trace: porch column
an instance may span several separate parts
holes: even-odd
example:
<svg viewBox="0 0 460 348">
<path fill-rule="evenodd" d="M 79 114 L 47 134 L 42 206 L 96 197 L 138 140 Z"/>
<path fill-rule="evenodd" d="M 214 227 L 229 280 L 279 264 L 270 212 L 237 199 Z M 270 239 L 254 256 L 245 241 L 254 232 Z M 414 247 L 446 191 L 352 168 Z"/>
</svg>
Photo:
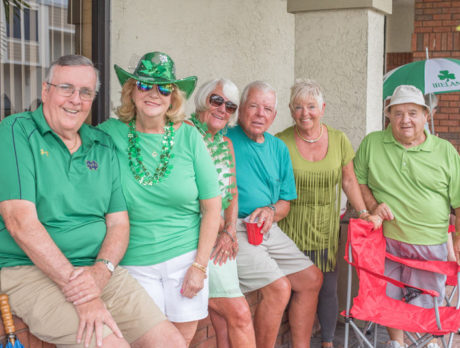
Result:
<svg viewBox="0 0 460 348">
<path fill-rule="evenodd" d="M 323 87 L 326 105 L 324 121 L 328 124 L 345 132 L 356 149 L 365 135 L 372 131 L 382 129 L 382 82 L 384 67 L 384 16 L 392 11 L 392 0 L 287 0 L 288 12 L 295 14 L 295 78 L 313 78 Z"/>
</svg>

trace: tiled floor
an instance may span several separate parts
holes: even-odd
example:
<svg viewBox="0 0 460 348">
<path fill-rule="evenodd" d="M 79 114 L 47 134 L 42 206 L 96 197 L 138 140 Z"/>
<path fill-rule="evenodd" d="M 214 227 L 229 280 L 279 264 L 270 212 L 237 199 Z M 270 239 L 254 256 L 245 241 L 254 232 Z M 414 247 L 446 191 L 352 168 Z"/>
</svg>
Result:
<svg viewBox="0 0 460 348">
<path fill-rule="evenodd" d="M 335 336 L 334 343 L 334 348 L 343 348 L 344 346 L 345 328 L 343 323 L 338 323 Z M 377 348 L 385 348 L 385 344 L 389 339 L 386 329 L 382 327 L 378 327 L 377 332 L 378 332 L 377 339 Z M 365 346 L 361 345 L 357 337 L 354 333 L 350 327 L 349 344 L 348 348 L 360 348 Z M 321 348 L 321 342 L 320 337 L 313 337 L 311 348 Z M 460 348 L 460 334 L 456 334 L 453 341 L 452 348 Z M 446 291 L 449 292 L 452 288 L 448 287 Z M 456 303 L 456 298 L 454 298 L 453 303 Z M 442 348 L 441 342 L 439 342 L 440 347 Z M 447 335 L 446 337 L 446 344 L 447 342 Z"/>
<path fill-rule="evenodd" d="M 343 323 L 338 323 L 338 324 L 334 341 L 334 348 L 343 348 L 344 346 L 345 329 Z M 377 344 L 377 348 L 385 348 L 385 345 L 388 340 L 388 336 L 385 328 L 378 327 Z M 366 347 L 361 345 L 355 334 L 352 332 L 350 327 L 349 344 L 348 348 Z M 312 340 L 311 348 L 321 348 L 321 341 L 319 337 L 314 337 Z M 460 334 L 455 334 L 452 348 L 460 348 Z M 440 342 L 440 348 L 442 345 Z"/>
</svg>

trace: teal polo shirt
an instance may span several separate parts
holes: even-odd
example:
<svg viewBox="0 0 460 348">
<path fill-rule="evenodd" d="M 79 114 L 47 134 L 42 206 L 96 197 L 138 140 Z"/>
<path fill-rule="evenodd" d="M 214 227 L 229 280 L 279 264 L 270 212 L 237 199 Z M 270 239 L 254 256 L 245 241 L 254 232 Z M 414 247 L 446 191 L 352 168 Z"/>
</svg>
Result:
<svg viewBox="0 0 460 348">
<path fill-rule="evenodd" d="M 7 117 L 0 124 L 0 201 L 17 199 L 32 201 L 36 206 L 38 217 L 56 244 L 73 265 L 78 266 L 93 264 L 106 234 L 105 214 L 126 210 L 126 204 L 121 188 L 118 161 L 113 143 L 108 135 L 94 127 L 84 124 L 79 131 L 82 143 L 77 152 L 71 155 L 63 142 L 49 126 L 44 118 L 42 106 L 33 112 L 26 112 Z M 31 261 L 19 247 L 6 229 L 3 220 L 0 216 L 0 268 L 21 265 L 32 265 Z"/>
<path fill-rule="evenodd" d="M 258 143 L 250 139 L 239 125 L 229 129 L 227 135 L 232 141 L 235 155 L 236 171 L 236 178 L 238 190 L 238 218 L 244 218 L 251 214 L 255 209 L 273 204 L 281 200 L 291 201 L 297 198 L 293 168 L 288 148 L 283 141 L 266 132 L 264 134 L 264 143 Z"/>
<path fill-rule="evenodd" d="M 446 242 L 450 210 L 450 206 L 456 208 L 460 206 L 460 157 L 455 148 L 447 141 L 432 135 L 425 131 L 427 139 L 421 144 L 411 148 L 406 148 L 394 139 L 390 126 L 386 130 L 372 133 L 366 136 L 359 147 L 354 162 L 355 173 L 360 184 L 365 184 L 369 187 L 378 203 L 386 202 L 395 217 L 393 221 L 384 221 L 384 233 L 386 237 L 407 243 L 422 245 L 434 245 Z"/>
</svg>

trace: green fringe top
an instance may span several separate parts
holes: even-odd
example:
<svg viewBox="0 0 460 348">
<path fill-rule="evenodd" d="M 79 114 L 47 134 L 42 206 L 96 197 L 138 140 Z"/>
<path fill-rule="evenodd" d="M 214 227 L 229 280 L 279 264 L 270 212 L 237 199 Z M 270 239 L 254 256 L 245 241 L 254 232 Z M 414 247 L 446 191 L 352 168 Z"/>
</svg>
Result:
<svg viewBox="0 0 460 348">
<path fill-rule="evenodd" d="M 295 143 L 294 128 L 290 127 L 277 135 L 288 147 L 292 161 L 298 199 L 291 201 L 290 211 L 287 217 L 279 222 L 280 227 L 296 244 L 300 250 L 316 252 L 316 259 L 312 261 L 324 272 L 332 271 L 335 267 L 338 247 L 340 223 L 340 206 L 342 182 L 342 167 L 349 163 L 354 157 L 354 151 L 350 142 L 343 132 L 334 129 L 326 125 L 328 134 L 328 150 L 326 156 L 320 161 L 312 162 L 304 159 L 299 152 Z M 326 260 L 324 256 L 324 250 L 328 250 Z"/>
</svg>

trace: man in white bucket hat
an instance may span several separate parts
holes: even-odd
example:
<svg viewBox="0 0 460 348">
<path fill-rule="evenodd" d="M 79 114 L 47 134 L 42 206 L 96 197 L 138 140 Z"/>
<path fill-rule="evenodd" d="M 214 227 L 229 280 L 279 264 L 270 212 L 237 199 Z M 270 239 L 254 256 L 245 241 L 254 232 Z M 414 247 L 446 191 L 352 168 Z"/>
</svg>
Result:
<svg viewBox="0 0 460 348">
<path fill-rule="evenodd" d="M 363 140 L 354 159 L 355 172 L 368 209 L 374 214 L 378 214 L 384 221 L 383 230 L 387 243 L 387 251 L 399 257 L 423 260 L 447 260 L 447 244 L 450 206 L 456 210 L 456 229 L 454 245 L 457 261 L 460 265 L 460 239 L 458 227 L 460 223 L 460 157 L 455 148 L 447 141 L 430 134 L 424 128 L 429 110 L 421 91 L 413 86 L 403 85 L 396 88 L 384 112 L 391 122 L 386 130 L 370 133 Z M 385 266 L 385 274 L 392 278 L 423 288 L 437 290 L 441 295 L 438 299 L 438 304 L 442 303 L 446 278 L 442 275 L 429 273 L 408 268 L 387 260 Z M 429 295 L 415 295 L 388 283 L 386 295 L 401 300 L 404 296 L 411 304 L 428 308 L 435 305 Z M 387 347 L 395 348 L 404 347 L 403 331 L 388 328 L 391 340 Z M 439 347 L 434 342 L 429 347 Z"/>
</svg>

